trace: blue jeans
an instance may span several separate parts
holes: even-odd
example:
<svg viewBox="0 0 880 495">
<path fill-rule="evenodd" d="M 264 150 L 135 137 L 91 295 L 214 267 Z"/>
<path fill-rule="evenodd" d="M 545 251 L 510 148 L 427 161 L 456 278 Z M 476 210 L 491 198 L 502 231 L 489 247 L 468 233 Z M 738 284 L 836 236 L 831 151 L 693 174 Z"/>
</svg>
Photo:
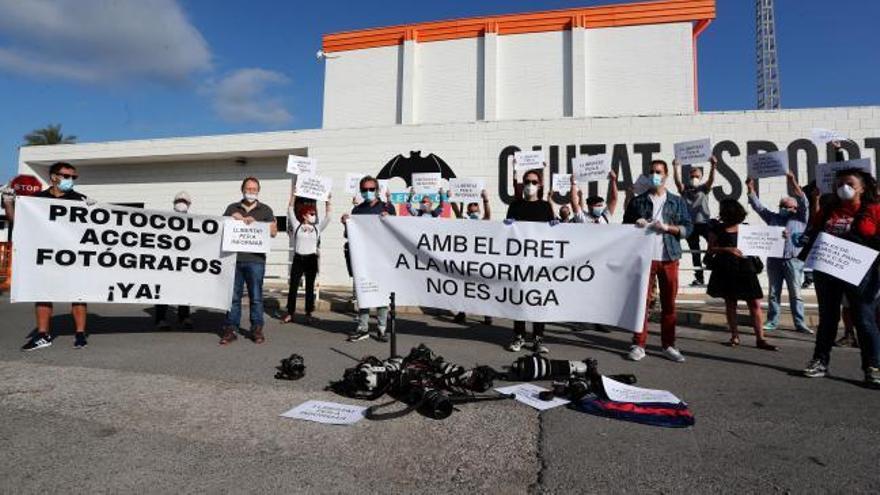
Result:
<svg viewBox="0 0 880 495">
<path fill-rule="evenodd" d="M 842 297 L 844 293 L 849 301 L 850 310 L 860 346 L 863 371 L 869 367 L 877 367 L 880 360 L 880 331 L 877 324 L 876 313 L 878 304 L 873 291 L 869 291 L 867 297 L 857 288 L 847 283 L 821 272 L 814 271 L 814 279 L 819 309 L 819 323 L 813 357 L 827 365 L 830 360 L 830 354 L 835 342 L 840 317 Z M 876 287 L 877 281 L 872 269 L 867 276 L 875 280 L 869 280 L 869 285 Z"/>
<path fill-rule="evenodd" d="M 775 327 L 779 325 L 780 313 L 780 303 L 783 280 L 788 290 L 790 308 L 795 328 L 800 329 L 806 328 L 804 317 L 804 304 L 801 294 L 801 286 L 803 282 L 804 262 L 796 258 L 787 259 L 775 258 L 767 258 L 767 273 L 769 281 L 768 311 L 767 316 L 767 325 Z"/>
<path fill-rule="evenodd" d="M 239 328 L 241 318 L 241 301 L 246 284 L 250 302 L 250 320 L 251 328 L 264 325 L 263 312 L 263 282 L 265 271 L 265 264 L 261 262 L 236 262 L 235 277 L 232 304 L 230 309 L 226 314 L 225 325 Z"/>
</svg>

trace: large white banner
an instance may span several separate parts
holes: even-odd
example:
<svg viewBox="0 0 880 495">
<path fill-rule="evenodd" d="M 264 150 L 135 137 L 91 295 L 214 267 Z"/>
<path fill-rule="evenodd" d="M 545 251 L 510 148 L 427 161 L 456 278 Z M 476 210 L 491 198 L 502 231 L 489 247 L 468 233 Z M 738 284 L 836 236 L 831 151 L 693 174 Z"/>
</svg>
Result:
<svg viewBox="0 0 880 495">
<path fill-rule="evenodd" d="M 645 301 L 653 244 L 650 233 L 630 225 L 595 225 L 516 222 L 509 226 L 500 222 L 447 220 L 428 218 L 355 215 L 348 222 L 348 235 L 359 307 L 386 306 L 390 292 L 395 292 L 397 304 L 425 306 L 482 315 L 538 322 L 574 321 L 606 324 L 641 332 L 645 313 Z"/>
<path fill-rule="evenodd" d="M 168 211 L 145 210 L 104 204 L 89 206 L 81 202 L 24 197 L 16 201 L 16 227 L 13 239 L 13 280 L 11 294 L 12 302 L 90 302 L 189 305 L 226 310 L 231 302 L 236 254 L 221 252 L 222 217 L 180 214 Z"/>
</svg>

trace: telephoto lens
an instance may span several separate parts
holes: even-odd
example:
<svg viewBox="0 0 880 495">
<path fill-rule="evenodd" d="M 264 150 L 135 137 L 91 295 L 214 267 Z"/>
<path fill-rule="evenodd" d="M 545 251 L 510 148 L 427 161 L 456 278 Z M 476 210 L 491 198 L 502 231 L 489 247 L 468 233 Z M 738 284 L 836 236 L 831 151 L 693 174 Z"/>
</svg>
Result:
<svg viewBox="0 0 880 495">
<path fill-rule="evenodd" d="M 521 357 L 511 365 L 511 370 L 518 380 L 530 381 L 552 379 L 565 379 L 573 376 L 586 377 L 590 369 L 595 367 L 595 360 L 590 360 L 580 361 L 552 360 L 537 354 Z"/>
<path fill-rule="evenodd" d="M 421 404 L 419 407 L 421 413 L 431 418 L 441 420 L 450 416 L 453 411 L 453 404 L 449 397 L 440 390 L 419 388 L 414 391 L 414 395 Z"/>
</svg>

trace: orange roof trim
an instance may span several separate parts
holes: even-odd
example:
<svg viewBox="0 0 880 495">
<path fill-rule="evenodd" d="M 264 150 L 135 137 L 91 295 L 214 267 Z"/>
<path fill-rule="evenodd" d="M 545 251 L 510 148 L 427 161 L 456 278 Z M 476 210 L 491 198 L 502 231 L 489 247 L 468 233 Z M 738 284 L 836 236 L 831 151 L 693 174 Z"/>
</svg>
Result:
<svg viewBox="0 0 880 495">
<path fill-rule="evenodd" d="M 681 22 L 698 22 L 701 28 L 716 17 L 716 0 L 663 0 L 657 1 L 570 9 L 431 22 L 359 30 L 330 34 L 323 36 L 323 49 L 326 53 L 396 45 L 406 40 L 426 42 L 479 37 L 488 32 L 504 35 L 567 30 L 574 27 L 596 28 L 629 26 Z"/>
</svg>

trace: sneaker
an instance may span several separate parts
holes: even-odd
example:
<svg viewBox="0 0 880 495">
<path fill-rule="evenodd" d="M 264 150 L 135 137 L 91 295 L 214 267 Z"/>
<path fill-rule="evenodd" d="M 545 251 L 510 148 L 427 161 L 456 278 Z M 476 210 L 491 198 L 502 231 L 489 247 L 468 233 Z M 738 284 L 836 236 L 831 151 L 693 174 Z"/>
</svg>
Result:
<svg viewBox="0 0 880 495">
<path fill-rule="evenodd" d="M 772 331 L 776 330 L 777 326 L 777 325 L 769 323 L 765 323 L 763 327 L 763 331 Z"/>
<path fill-rule="evenodd" d="M 460 312 L 456 314 L 454 318 L 454 322 L 458 324 L 464 324 L 466 321 L 466 317 L 465 313 L 461 312 Z"/>
<path fill-rule="evenodd" d="M 347 339 L 348 342 L 355 342 L 364 340 L 369 338 L 371 336 L 367 330 L 359 330 L 349 335 Z"/>
<path fill-rule="evenodd" d="M 376 340 L 380 342 L 386 343 L 389 341 L 389 337 L 388 337 L 386 332 L 384 331 L 380 331 L 377 335 Z"/>
<path fill-rule="evenodd" d="M 705 285 L 704 281 L 695 279 L 695 280 L 691 282 L 690 287 L 701 287 L 705 286 Z"/>
<path fill-rule="evenodd" d="M 517 336 L 508 344 L 507 349 L 512 352 L 519 352 L 525 344 L 525 340 L 519 336 Z"/>
<path fill-rule="evenodd" d="M 193 321 L 189 318 L 185 318 L 181 323 L 183 329 L 188 330 L 192 330 L 194 327 Z"/>
<path fill-rule="evenodd" d="M 164 319 L 157 322 L 156 325 L 157 330 L 163 330 L 163 331 L 171 329 L 171 325 L 165 320 Z"/>
<path fill-rule="evenodd" d="M 835 342 L 835 345 L 839 347 L 859 347 L 856 339 L 854 334 L 848 334 L 843 337 Z"/>
<path fill-rule="evenodd" d="M 535 353 L 539 353 L 544 354 L 549 353 L 549 349 L 543 344 L 543 337 L 535 337 L 531 346 L 531 350 Z"/>
<path fill-rule="evenodd" d="M 87 341 L 86 336 L 84 332 L 77 332 L 75 335 L 74 349 L 81 349 L 87 347 Z"/>
<path fill-rule="evenodd" d="M 682 363 L 686 360 L 684 356 L 676 349 L 670 346 L 671 347 L 666 347 L 663 351 L 664 356 L 668 359 L 678 363 Z"/>
<path fill-rule="evenodd" d="M 640 346 L 636 345 L 632 345 L 628 354 L 627 355 L 627 359 L 634 361 L 639 361 L 643 359 L 646 355 L 645 349 Z"/>
<path fill-rule="evenodd" d="M 52 344 L 52 337 L 48 334 L 37 333 L 24 345 L 21 348 L 22 351 L 27 352 L 32 351 L 51 346 Z"/>
<path fill-rule="evenodd" d="M 870 367 L 865 370 L 865 383 L 867 387 L 880 389 L 880 368 L 874 367 Z"/>
<path fill-rule="evenodd" d="M 809 289 L 812 285 L 813 284 L 812 281 L 806 280 L 802 283 L 801 289 Z"/>
<path fill-rule="evenodd" d="M 811 378 L 815 378 L 826 377 L 828 370 L 828 366 L 819 359 L 812 359 L 807 365 L 802 372 L 804 376 Z"/>
<path fill-rule="evenodd" d="M 815 334 L 814 330 L 813 330 L 806 326 L 802 327 L 796 328 L 796 332 L 802 333 L 804 334 L 813 335 Z"/>
</svg>

